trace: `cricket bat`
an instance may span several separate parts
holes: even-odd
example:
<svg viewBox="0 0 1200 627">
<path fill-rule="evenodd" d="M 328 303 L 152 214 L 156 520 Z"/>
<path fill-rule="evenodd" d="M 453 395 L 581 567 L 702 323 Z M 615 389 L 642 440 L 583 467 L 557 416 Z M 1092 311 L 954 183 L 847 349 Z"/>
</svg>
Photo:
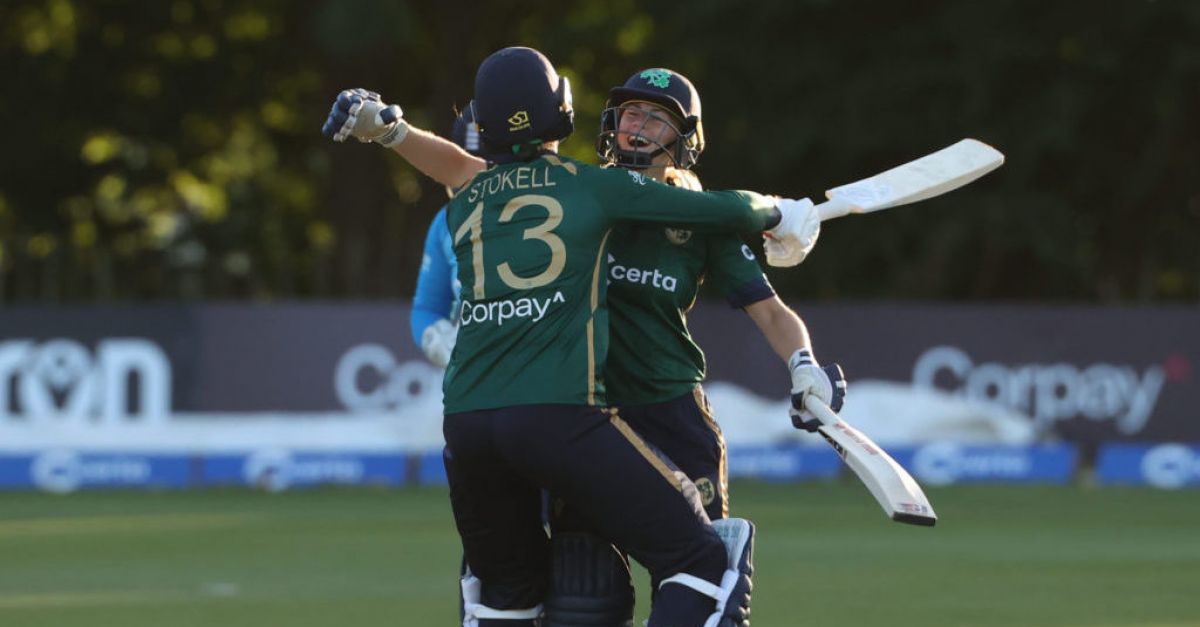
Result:
<svg viewBox="0 0 1200 627">
<path fill-rule="evenodd" d="M 884 510 L 893 521 L 924 526 L 934 526 L 938 518 L 929 501 L 913 477 L 870 438 L 847 423 L 820 400 L 811 395 L 805 395 L 805 408 L 823 424 L 818 431 L 857 475 Z"/>
<path fill-rule="evenodd" d="M 854 213 L 867 213 L 920 201 L 960 188 L 1004 164 L 1004 154 L 978 140 L 967 138 L 943 149 L 873 176 L 828 190 L 825 195 L 829 200 L 816 206 L 822 221 Z"/>
</svg>

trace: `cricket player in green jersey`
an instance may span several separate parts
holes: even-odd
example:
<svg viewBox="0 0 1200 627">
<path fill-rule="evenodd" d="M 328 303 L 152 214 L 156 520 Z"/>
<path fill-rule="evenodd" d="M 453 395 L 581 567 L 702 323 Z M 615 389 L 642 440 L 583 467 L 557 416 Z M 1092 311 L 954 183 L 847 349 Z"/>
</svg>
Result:
<svg viewBox="0 0 1200 627">
<path fill-rule="evenodd" d="M 745 310 L 796 377 L 812 376 L 829 388 L 822 398 L 840 409 L 846 387 L 838 367 L 820 369 L 813 359 L 808 331 L 800 318 L 778 298 L 749 247 L 736 235 L 685 230 L 644 223 L 625 223 L 614 232 L 614 243 L 610 248 L 610 349 L 605 375 L 610 404 L 619 407 L 622 416 L 640 435 L 670 458 L 697 486 L 704 508 L 718 526 L 746 526 L 752 543 L 755 530 L 747 520 L 727 519 L 729 511 L 726 445 L 701 386 L 706 371 L 705 357 L 690 335 L 686 319 L 703 281 L 718 289 L 731 306 Z M 596 150 L 604 164 L 639 171 L 650 177 L 690 189 L 700 189 L 700 182 L 690 170 L 705 147 L 699 94 L 687 78 L 669 69 L 652 68 L 634 73 L 625 83 L 612 89 L 602 117 Z M 588 589 L 573 582 L 590 580 L 581 568 L 595 567 L 609 553 L 595 535 L 562 533 L 573 524 L 568 512 L 556 522 L 556 571 L 547 600 L 547 617 L 556 604 L 577 607 L 607 606 L 612 594 L 579 599 Z M 816 421 L 793 408 L 793 422 L 798 428 L 815 429 Z M 559 585 L 575 594 L 557 594 Z M 593 540 L 591 545 L 573 535 Z"/>
<path fill-rule="evenodd" d="M 811 202 L 778 201 L 779 219 L 766 199 L 747 193 L 696 194 L 655 183 L 635 172 L 603 170 L 553 156 L 554 142 L 571 131 L 567 85 L 540 55 L 528 49 L 506 49 L 486 60 L 477 78 L 476 115 L 496 165 L 475 178 L 450 204 L 449 221 L 463 284 L 460 338 L 446 378 L 448 468 L 456 517 L 477 588 L 468 596 L 468 624 L 516 624 L 536 617 L 536 609 L 523 604 L 541 600 L 544 590 L 535 571 L 546 546 L 536 525 L 536 487 L 548 488 L 565 497 L 603 536 L 613 539 L 647 567 L 660 585 L 650 625 L 742 624 L 727 603 L 742 584 L 749 557 L 742 551 L 731 569 L 715 534 L 679 495 L 695 488 L 654 454 L 615 412 L 594 409 L 603 399 L 601 378 L 606 332 L 603 269 L 610 227 L 624 219 L 721 226 L 750 231 L 770 226 L 783 258 L 798 262 L 813 244 Z M 362 124 L 351 110 L 341 123 L 344 134 L 388 144 L 396 141 L 399 115 L 369 96 L 358 95 Z"/>
<path fill-rule="evenodd" d="M 619 406 L 635 428 L 680 465 L 701 488 L 711 518 L 728 516 L 723 440 L 707 409 L 707 402 L 699 386 L 706 371 L 704 356 L 689 334 L 686 315 L 695 301 L 701 281 L 710 281 L 733 307 L 745 310 L 784 362 L 808 361 L 815 367 L 804 369 L 820 378 L 811 355 L 811 343 L 804 322 L 777 297 L 751 249 L 736 235 L 698 232 L 639 223 L 624 224 L 611 251 L 610 285 L 611 347 L 605 374 L 610 403 Z M 624 84 L 613 89 L 602 115 L 596 150 L 604 164 L 640 171 L 649 177 L 698 190 L 701 183 L 690 170 L 705 147 L 699 93 L 686 77 L 669 69 L 653 68 L 634 73 Z M 835 373 L 831 403 L 840 405 L 844 383 Z"/>
</svg>

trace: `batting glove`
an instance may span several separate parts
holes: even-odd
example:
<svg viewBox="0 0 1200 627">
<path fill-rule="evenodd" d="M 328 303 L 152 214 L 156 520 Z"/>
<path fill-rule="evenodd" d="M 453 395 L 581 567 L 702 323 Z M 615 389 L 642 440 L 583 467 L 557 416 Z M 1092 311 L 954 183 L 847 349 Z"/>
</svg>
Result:
<svg viewBox="0 0 1200 627">
<path fill-rule="evenodd" d="M 433 364 L 444 369 L 448 365 L 456 340 L 458 328 L 445 319 L 441 319 L 427 327 L 422 334 L 421 341 L 422 351 Z"/>
<path fill-rule="evenodd" d="M 808 198 L 798 200 L 788 199 L 780 199 L 776 205 L 781 214 L 781 220 L 776 227 L 764 233 L 764 250 L 768 264 L 777 267 L 790 267 L 800 264 L 815 245 L 820 231 L 820 217 L 813 204 Z"/>
<path fill-rule="evenodd" d="M 792 382 L 791 395 L 792 407 L 789 413 L 795 428 L 811 432 L 815 432 L 823 423 L 804 408 L 805 397 L 810 394 L 819 399 L 836 412 L 841 410 L 846 392 L 846 381 L 839 365 L 835 364 L 823 368 L 819 366 L 808 349 L 799 349 L 788 359 Z"/>
<path fill-rule="evenodd" d="M 352 136 L 362 142 L 375 142 L 389 148 L 396 146 L 406 138 L 409 128 L 407 122 L 403 120 L 401 107 L 394 105 L 387 105 L 383 103 L 379 94 L 363 89 L 344 90 L 339 94 L 322 129 L 323 134 L 337 142 L 342 142 Z"/>
</svg>

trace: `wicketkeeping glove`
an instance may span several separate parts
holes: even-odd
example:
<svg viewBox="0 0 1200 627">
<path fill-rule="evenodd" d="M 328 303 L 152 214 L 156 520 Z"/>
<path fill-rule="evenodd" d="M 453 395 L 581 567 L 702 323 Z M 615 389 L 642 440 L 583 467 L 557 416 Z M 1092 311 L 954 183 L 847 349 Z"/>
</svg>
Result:
<svg viewBox="0 0 1200 627">
<path fill-rule="evenodd" d="M 792 382 L 791 395 L 792 407 L 789 413 L 796 428 L 814 432 L 822 425 L 819 419 L 805 409 L 804 400 L 809 393 L 819 399 L 836 412 L 841 409 L 846 392 L 846 381 L 840 366 L 834 364 L 823 368 L 819 366 L 808 349 L 801 349 L 794 352 L 789 361 Z"/>
<path fill-rule="evenodd" d="M 421 341 L 422 350 L 430 361 L 438 367 L 445 368 L 449 362 L 457 337 L 457 327 L 448 320 L 441 319 L 427 327 L 422 334 Z"/>
<path fill-rule="evenodd" d="M 351 136 L 362 142 L 375 142 L 390 148 L 402 142 L 407 135 L 409 127 L 402 117 L 402 111 L 400 106 L 384 104 L 379 94 L 363 89 L 344 90 L 338 95 L 322 129 L 323 134 L 337 142 L 341 142 Z"/>
<path fill-rule="evenodd" d="M 781 213 L 781 221 L 776 227 L 763 233 L 766 258 L 769 265 L 779 267 L 790 267 L 800 264 L 815 245 L 819 235 L 821 220 L 811 200 L 805 198 L 800 200 L 788 199 L 780 199 L 776 205 Z"/>
</svg>

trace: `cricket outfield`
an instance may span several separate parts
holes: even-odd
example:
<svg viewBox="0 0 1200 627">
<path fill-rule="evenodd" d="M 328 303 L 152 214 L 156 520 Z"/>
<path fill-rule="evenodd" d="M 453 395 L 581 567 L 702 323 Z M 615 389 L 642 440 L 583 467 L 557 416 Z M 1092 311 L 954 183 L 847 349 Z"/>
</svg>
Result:
<svg viewBox="0 0 1200 627">
<path fill-rule="evenodd" d="M 276 494 L 234 490 L 160 493 L 0 494 L 0 626 L 83 627 L 201 626 L 454 625 L 459 548 L 444 489 L 330 489 Z M 986 486 L 929 489 L 940 518 L 937 528 L 922 528 L 888 522 L 860 484 L 851 480 L 829 484 L 733 483 L 733 511 L 759 524 L 753 614 L 756 627 L 943 626 L 1179 627 L 1200 625 L 1200 494 L 1139 489 Z M 645 577 L 639 572 L 639 621 L 646 616 Z"/>
</svg>

